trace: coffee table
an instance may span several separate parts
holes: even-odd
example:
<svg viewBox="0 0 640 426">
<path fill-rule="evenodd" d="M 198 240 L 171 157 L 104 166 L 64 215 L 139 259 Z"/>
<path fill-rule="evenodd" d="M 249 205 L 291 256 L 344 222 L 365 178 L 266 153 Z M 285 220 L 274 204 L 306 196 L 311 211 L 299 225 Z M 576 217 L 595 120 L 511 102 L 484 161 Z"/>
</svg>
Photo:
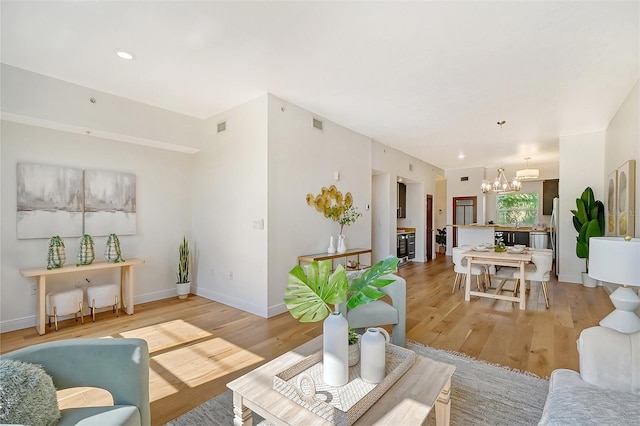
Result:
<svg viewBox="0 0 640 426">
<path fill-rule="evenodd" d="M 455 370 L 454 366 L 436 361 L 417 355 L 415 363 L 364 415 L 357 420 L 355 425 L 420 425 L 424 422 L 434 406 L 436 410 L 436 425 L 441 426 L 450 425 L 450 394 L 451 378 Z M 252 411 L 256 413 L 275 425 L 327 425 L 331 423 L 294 402 L 273 389 L 273 376 L 283 369 L 322 349 L 322 335 L 284 354 L 227 384 L 227 387 L 233 391 L 234 417 L 234 426 L 252 425 Z"/>
</svg>

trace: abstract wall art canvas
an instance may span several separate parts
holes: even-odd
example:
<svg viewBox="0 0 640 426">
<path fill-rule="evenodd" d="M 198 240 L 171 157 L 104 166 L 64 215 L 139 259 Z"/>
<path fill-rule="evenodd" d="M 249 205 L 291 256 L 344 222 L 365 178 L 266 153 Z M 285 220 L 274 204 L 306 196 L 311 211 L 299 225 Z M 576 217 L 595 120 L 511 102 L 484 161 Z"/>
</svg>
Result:
<svg viewBox="0 0 640 426">
<path fill-rule="evenodd" d="M 49 238 L 53 235 L 58 235 L 62 237 L 73 237 L 82 235 L 83 225 L 83 170 L 65 167 L 25 163 L 17 163 L 17 239 Z"/>
<path fill-rule="evenodd" d="M 135 174 L 95 170 L 85 170 L 85 204 L 84 233 L 94 236 L 104 236 L 114 233 L 118 235 L 131 235 L 136 233 L 136 178 Z"/>
<path fill-rule="evenodd" d="M 606 236 L 617 236 L 617 208 L 616 204 L 617 200 L 617 170 L 608 176 L 606 192 L 605 215 L 606 230 L 605 233 Z"/>
<path fill-rule="evenodd" d="M 618 213 L 617 217 L 618 227 L 618 236 L 624 236 L 629 235 L 634 237 L 635 231 L 635 160 L 629 160 L 620 167 L 617 171 L 618 176 L 617 197 L 617 205 Z"/>
</svg>

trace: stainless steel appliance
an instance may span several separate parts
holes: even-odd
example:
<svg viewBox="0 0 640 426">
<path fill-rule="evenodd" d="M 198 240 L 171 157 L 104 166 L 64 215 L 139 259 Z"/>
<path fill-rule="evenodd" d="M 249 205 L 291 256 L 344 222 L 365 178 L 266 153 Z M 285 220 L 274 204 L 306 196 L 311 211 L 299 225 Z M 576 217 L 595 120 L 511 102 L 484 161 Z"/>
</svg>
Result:
<svg viewBox="0 0 640 426">
<path fill-rule="evenodd" d="M 406 234 L 397 234 L 397 256 L 400 260 L 400 264 L 407 262 L 408 258 L 408 246 L 407 242 L 408 242 Z"/>
<path fill-rule="evenodd" d="M 409 233 L 406 238 L 407 242 L 407 255 L 408 259 L 414 259 L 415 257 L 415 233 Z"/>
<path fill-rule="evenodd" d="M 558 251 L 559 235 L 559 198 L 555 197 L 553 200 L 552 205 L 553 206 L 552 210 L 550 228 L 551 226 L 550 237 L 551 247 L 553 250 L 553 256 L 555 264 L 555 274 L 557 278 L 559 274 L 559 255 Z"/>
<path fill-rule="evenodd" d="M 529 234 L 529 247 L 536 249 L 537 248 L 541 248 L 545 249 L 549 248 L 549 233 L 540 231 L 530 231 Z"/>
</svg>

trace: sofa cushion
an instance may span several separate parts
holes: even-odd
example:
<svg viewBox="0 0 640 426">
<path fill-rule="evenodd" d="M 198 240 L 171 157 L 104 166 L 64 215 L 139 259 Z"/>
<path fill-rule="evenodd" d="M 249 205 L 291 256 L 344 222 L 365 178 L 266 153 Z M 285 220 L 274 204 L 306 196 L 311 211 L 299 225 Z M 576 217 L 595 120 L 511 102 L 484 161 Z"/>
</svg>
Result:
<svg viewBox="0 0 640 426">
<path fill-rule="evenodd" d="M 578 425 L 582 426 L 589 425 L 613 425 L 634 424 L 640 417 L 640 395 L 629 392 L 605 389 L 581 382 L 585 385 L 573 386 L 551 386 L 539 425 Z"/>
<path fill-rule="evenodd" d="M 114 405 L 116 406 L 89 407 L 73 408 L 62 410 L 62 417 L 59 424 L 60 426 L 67 425 L 90 426 L 98 425 L 121 426 L 137 426 L 141 425 L 141 418 L 139 410 L 136 406 Z"/>
<path fill-rule="evenodd" d="M 60 416 L 56 391 L 52 379 L 41 366 L 3 357 L 0 361 L 0 424 L 48 425 L 56 424 Z"/>
</svg>

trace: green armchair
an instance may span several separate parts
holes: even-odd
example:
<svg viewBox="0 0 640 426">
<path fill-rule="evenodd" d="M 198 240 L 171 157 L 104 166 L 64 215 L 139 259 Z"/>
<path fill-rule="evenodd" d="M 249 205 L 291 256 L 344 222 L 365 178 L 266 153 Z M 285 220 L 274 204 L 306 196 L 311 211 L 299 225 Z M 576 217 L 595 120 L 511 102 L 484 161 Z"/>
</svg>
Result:
<svg viewBox="0 0 640 426">
<path fill-rule="evenodd" d="M 2 355 L 2 358 L 13 359 L 28 363 L 41 365 L 51 377 L 57 390 L 78 387 L 96 387 L 110 391 L 115 405 L 106 407 L 90 407 L 72 408 L 61 410 L 61 418 L 59 424 L 64 425 L 70 424 L 91 425 L 101 424 L 116 425 L 151 425 L 149 393 L 149 350 L 145 340 L 133 338 L 90 338 L 62 340 L 34 345 Z"/>
</svg>

